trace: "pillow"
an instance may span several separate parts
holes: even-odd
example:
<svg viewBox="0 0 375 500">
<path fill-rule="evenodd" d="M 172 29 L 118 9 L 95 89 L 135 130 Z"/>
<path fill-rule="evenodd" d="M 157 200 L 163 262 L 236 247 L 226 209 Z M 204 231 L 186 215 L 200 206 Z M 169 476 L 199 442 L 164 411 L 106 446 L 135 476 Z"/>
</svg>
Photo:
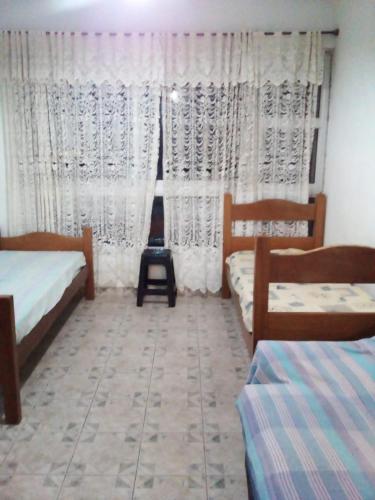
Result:
<svg viewBox="0 0 375 500">
<path fill-rule="evenodd" d="M 305 251 L 301 249 L 293 248 L 288 248 L 286 249 L 277 249 L 271 250 L 271 253 L 275 253 L 281 255 L 299 255 L 305 253 Z"/>
</svg>

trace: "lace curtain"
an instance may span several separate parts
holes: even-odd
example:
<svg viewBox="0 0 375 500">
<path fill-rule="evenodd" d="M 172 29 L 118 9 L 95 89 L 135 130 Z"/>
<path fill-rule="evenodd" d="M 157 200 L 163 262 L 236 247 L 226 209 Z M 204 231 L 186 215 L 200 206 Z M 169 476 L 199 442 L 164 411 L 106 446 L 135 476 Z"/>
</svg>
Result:
<svg viewBox="0 0 375 500">
<path fill-rule="evenodd" d="M 143 84 L 159 86 L 186 85 L 235 85 L 239 83 L 248 83 L 258 88 L 270 82 L 280 86 L 284 81 L 319 84 L 322 80 L 323 68 L 321 37 L 319 33 L 295 33 L 285 36 L 280 33 L 268 36 L 263 33 L 219 33 L 215 34 L 155 33 L 128 34 L 120 33 L 104 33 L 20 32 L 2 31 L 0 35 L 0 76 L 7 80 L 29 80 L 41 82 L 56 82 L 64 80 L 71 82 L 85 82 L 89 80 L 99 83 L 105 81 L 113 83 L 120 81 L 127 86 Z"/>
<path fill-rule="evenodd" d="M 85 84 L 17 82 L 3 88 L 8 108 L 8 133 L 9 227 L 12 234 L 40 230 L 52 231 L 76 236 L 84 225 L 93 227 L 97 283 L 101 286 L 137 286 L 140 253 L 147 243 L 149 231 L 158 153 L 159 125 L 159 93 L 148 87 L 127 87 L 120 83 Z"/>
<path fill-rule="evenodd" d="M 9 226 L 12 233 L 41 229 L 76 234 L 84 223 L 94 227 L 99 285 L 136 285 L 139 254 L 147 241 L 157 164 L 159 96 L 161 92 L 163 101 L 166 240 L 175 255 L 178 287 L 215 291 L 220 287 L 222 200 L 224 191 L 230 190 L 238 201 L 277 196 L 301 201 L 307 199 L 307 178 L 317 87 L 322 82 L 323 62 L 320 34 L 316 33 L 267 36 L 261 33 L 235 33 L 210 35 L 159 33 L 133 34 L 93 34 L 0 32 L 0 83 L 6 136 L 7 174 L 9 185 Z M 268 225 L 266 231 L 301 231 L 300 227 Z M 237 225 L 239 232 L 259 229 Z M 170 100 L 172 90 L 177 91 L 178 102 Z"/>
<path fill-rule="evenodd" d="M 166 234 L 166 244 L 172 249 L 176 263 L 177 281 L 179 288 L 217 292 L 221 285 L 222 227 L 223 194 L 226 190 L 233 193 L 236 202 L 246 202 L 264 198 L 281 198 L 306 202 L 308 198 L 308 178 L 316 110 L 317 85 L 285 81 L 280 86 L 270 83 L 257 87 L 248 83 L 221 86 L 189 85 L 165 88 L 163 93 L 165 230 Z M 236 234 L 306 234 L 306 223 L 293 224 L 280 222 L 256 225 L 238 222 L 235 228 Z"/>
<path fill-rule="evenodd" d="M 79 233 L 83 225 L 90 225 L 94 231 L 96 282 L 101 286 L 137 286 L 140 255 L 148 241 L 158 155 L 160 89 L 154 82 L 163 79 L 163 59 L 161 55 L 160 37 L 151 35 L 137 36 L 25 32 L 0 32 L 0 80 L 5 136 L 8 191 L 9 230 L 13 234 L 38 230 L 55 231 L 70 235 Z"/>
<path fill-rule="evenodd" d="M 320 34 L 315 33 L 283 35 L 279 33 L 269 36 L 259 33 L 236 33 L 213 36 L 171 37 L 167 39 L 166 80 L 163 90 L 164 172 L 164 192 L 166 244 L 174 251 L 178 288 L 215 292 L 220 289 L 221 273 L 223 192 L 231 191 L 236 202 L 252 201 L 263 198 L 276 197 L 307 202 L 308 192 L 308 177 L 317 100 L 317 90 L 323 79 L 323 60 Z M 235 231 L 240 234 L 305 234 L 306 224 L 277 223 L 264 224 L 236 223 Z"/>
</svg>

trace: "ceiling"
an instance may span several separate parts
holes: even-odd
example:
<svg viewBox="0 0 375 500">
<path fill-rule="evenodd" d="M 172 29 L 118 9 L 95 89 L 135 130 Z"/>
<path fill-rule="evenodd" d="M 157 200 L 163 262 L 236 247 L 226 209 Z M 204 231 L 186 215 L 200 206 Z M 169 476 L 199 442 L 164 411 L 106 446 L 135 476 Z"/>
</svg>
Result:
<svg viewBox="0 0 375 500">
<path fill-rule="evenodd" d="M 298 30 L 331 29 L 337 27 L 336 16 L 337 0 L 159 0 L 0 0 L 0 29 L 75 31 L 207 31 L 274 30 Z"/>
</svg>

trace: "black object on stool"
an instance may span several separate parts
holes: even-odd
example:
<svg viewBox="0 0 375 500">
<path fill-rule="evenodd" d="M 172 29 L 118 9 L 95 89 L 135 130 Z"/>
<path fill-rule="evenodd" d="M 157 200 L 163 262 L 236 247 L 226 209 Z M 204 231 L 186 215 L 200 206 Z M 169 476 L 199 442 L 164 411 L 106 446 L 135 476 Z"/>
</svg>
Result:
<svg viewBox="0 0 375 500">
<path fill-rule="evenodd" d="M 137 306 L 140 307 L 143 305 L 143 300 L 145 295 L 168 295 L 168 307 L 175 307 L 176 297 L 177 292 L 175 280 L 175 275 L 171 250 L 162 248 L 148 248 L 143 251 L 141 259 L 137 297 Z M 149 265 L 161 265 L 165 267 L 166 273 L 166 279 L 150 279 L 148 276 L 148 269 Z M 156 285 L 164 288 L 148 288 L 148 285 Z"/>
</svg>

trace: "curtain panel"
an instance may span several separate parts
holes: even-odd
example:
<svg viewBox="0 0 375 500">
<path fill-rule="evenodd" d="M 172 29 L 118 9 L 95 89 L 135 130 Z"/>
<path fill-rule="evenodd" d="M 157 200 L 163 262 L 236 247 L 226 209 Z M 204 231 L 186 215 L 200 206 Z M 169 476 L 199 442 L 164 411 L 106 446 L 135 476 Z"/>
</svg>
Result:
<svg viewBox="0 0 375 500">
<path fill-rule="evenodd" d="M 166 244 L 172 249 L 176 263 L 176 275 L 179 288 L 216 292 L 221 286 L 223 199 L 224 192 L 231 192 L 236 202 L 241 203 L 267 198 L 280 198 L 306 202 L 308 198 L 308 178 L 315 118 L 317 85 L 284 82 L 281 86 L 270 84 L 257 88 L 247 83 L 219 87 L 202 85 L 165 88 L 163 94 L 164 168 L 164 192 Z M 278 222 L 257 224 L 237 222 L 234 229 L 236 234 L 243 235 L 263 234 L 272 235 L 306 235 L 306 223 L 290 223 Z M 171 99 L 172 89 L 179 98 Z"/>
<path fill-rule="evenodd" d="M 175 253 L 178 287 L 213 292 L 219 290 L 222 240 L 222 200 L 224 191 L 231 191 L 238 202 L 273 196 L 305 201 L 308 194 L 308 175 L 317 89 L 323 78 L 323 56 L 320 33 L 267 35 L 260 33 L 175 34 L 171 33 L 121 34 L 95 34 L 0 32 L 0 80 L 10 194 L 9 200 L 10 228 L 12 233 L 34 230 L 55 230 L 74 235 L 84 223 L 94 227 L 99 285 L 136 286 L 139 256 L 147 241 L 157 165 L 159 132 L 159 99 L 161 94 L 164 137 L 164 190 L 166 243 Z M 260 228 L 237 224 L 236 231 L 297 232 L 304 228 L 278 224 Z M 179 99 L 170 99 L 174 90 Z"/>
<path fill-rule="evenodd" d="M 77 234 L 85 224 L 93 227 L 96 274 L 98 286 L 137 286 L 140 255 L 147 243 L 149 232 L 159 146 L 159 108 L 160 90 L 152 83 L 161 79 L 161 60 L 158 36 L 121 36 L 86 34 L 22 32 L 2 32 L 0 36 L 0 80 L 7 163 L 9 231 L 13 234 L 37 230 L 57 231 L 66 234 Z"/>
<path fill-rule="evenodd" d="M 35 231 L 51 231 L 69 235 L 78 235 L 84 225 L 93 227 L 96 273 L 97 283 L 101 286 L 137 286 L 140 256 L 147 243 L 150 224 L 158 155 L 159 125 L 159 94 L 149 87 L 126 87 L 121 84 L 111 85 L 106 82 L 99 85 L 91 83 L 72 85 L 66 82 L 58 84 L 15 82 L 2 88 L 6 107 L 6 124 L 7 162 L 9 230 L 13 234 Z"/>
<path fill-rule="evenodd" d="M 202 39 L 196 37 L 185 39 L 181 36 L 168 40 L 168 75 L 174 75 L 163 89 L 164 169 L 164 192 L 166 244 L 172 249 L 176 263 L 177 284 L 180 290 L 187 288 L 194 290 L 217 292 L 221 287 L 223 192 L 231 192 L 236 203 L 268 198 L 282 198 L 306 203 L 308 197 L 308 179 L 317 105 L 317 92 L 323 78 L 323 61 L 320 34 L 312 33 L 305 35 L 293 34 L 289 36 L 253 33 L 229 35 Z M 233 230 L 238 234 L 297 235 L 307 234 L 306 223 L 273 222 L 256 224 L 237 222 Z M 184 78 L 190 69 L 190 79 Z M 216 56 L 210 58 L 210 49 Z"/>
</svg>

